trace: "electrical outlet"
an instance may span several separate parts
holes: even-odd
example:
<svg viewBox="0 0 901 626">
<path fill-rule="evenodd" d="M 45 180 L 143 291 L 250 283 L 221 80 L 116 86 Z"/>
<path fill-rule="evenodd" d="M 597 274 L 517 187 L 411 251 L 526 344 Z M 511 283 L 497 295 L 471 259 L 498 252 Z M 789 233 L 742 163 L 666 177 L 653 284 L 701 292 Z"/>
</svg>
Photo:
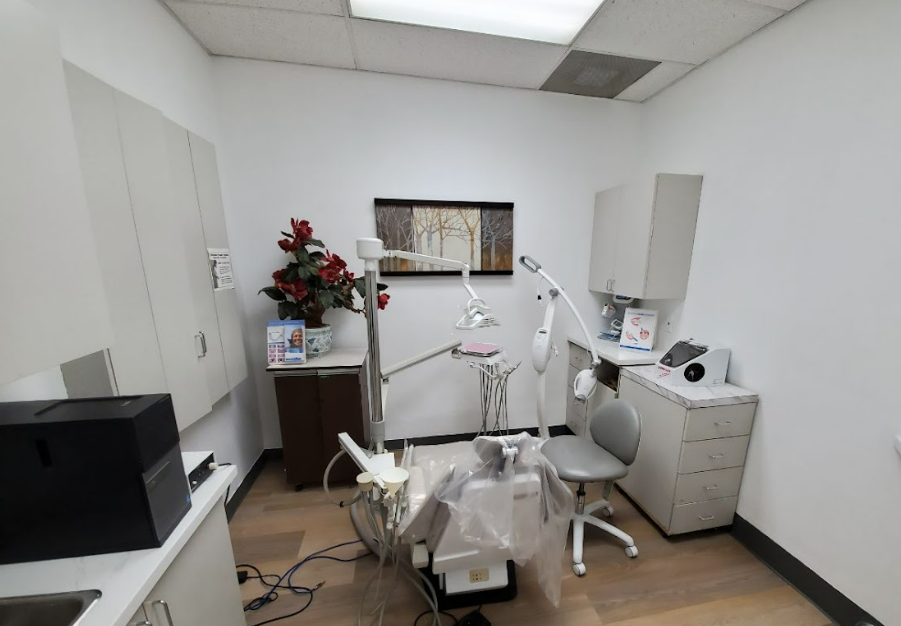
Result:
<svg viewBox="0 0 901 626">
<path fill-rule="evenodd" d="M 469 571 L 469 577 L 470 583 L 478 583 L 487 582 L 489 579 L 489 568 L 480 568 L 478 569 L 474 569 Z"/>
</svg>

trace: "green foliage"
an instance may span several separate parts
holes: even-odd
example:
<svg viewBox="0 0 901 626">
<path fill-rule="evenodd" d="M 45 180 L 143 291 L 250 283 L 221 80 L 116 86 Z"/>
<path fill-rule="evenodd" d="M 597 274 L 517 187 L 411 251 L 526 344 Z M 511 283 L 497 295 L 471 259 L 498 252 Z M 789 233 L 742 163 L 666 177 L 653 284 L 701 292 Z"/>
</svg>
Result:
<svg viewBox="0 0 901 626">
<path fill-rule="evenodd" d="M 273 286 L 269 286 L 261 289 L 258 293 L 264 293 L 272 299 L 278 301 L 284 301 L 288 298 L 278 287 Z"/>
</svg>

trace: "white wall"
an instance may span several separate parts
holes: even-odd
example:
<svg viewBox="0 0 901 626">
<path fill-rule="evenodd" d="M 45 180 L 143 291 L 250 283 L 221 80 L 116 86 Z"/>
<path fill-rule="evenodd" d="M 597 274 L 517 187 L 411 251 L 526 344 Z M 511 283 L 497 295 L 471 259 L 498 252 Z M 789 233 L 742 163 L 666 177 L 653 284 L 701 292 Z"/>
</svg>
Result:
<svg viewBox="0 0 901 626">
<path fill-rule="evenodd" d="M 363 271 L 355 256 L 355 238 L 375 235 L 373 197 L 506 201 L 515 202 L 515 254 L 533 254 L 566 287 L 586 313 L 598 304 L 585 289 L 594 191 L 617 183 L 635 165 L 638 107 L 625 103 L 446 82 L 251 61 L 216 58 L 213 71 L 220 102 L 221 158 L 228 204 L 226 212 L 239 287 L 251 336 L 252 369 L 257 378 L 266 447 L 281 445 L 271 378 L 265 373 L 264 326 L 275 314 L 274 302 L 256 293 L 285 260 L 275 243 L 291 217 L 307 218 L 330 249 L 349 260 L 352 271 Z M 478 375 L 463 364 L 444 357 L 397 376 L 391 384 L 387 430 L 388 438 L 474 431 L 479 428 Z M 450 339 L 466 297 L 458 278 L 388 278 L 392 300 L 380 318 L 384 364 L 392 363 Z M 511 359 L 526 361 L 510 378 L 509 405 L 513 426 L 535 425 L 535 374 L 528 361 L 531 339 L 544 314 L 536 305 L 534 277 L 518 266 L 513 277 L 475 277 L 472 284 L 500 318 L 502 327 L 456 335 L 467 341 L 486 340 L 505 344 Z M 561 308 L 558 338 L 564 351 L 552 369 L 549 384 L 550 423 L 564 423 L 565 328 L 576 329 L 571 317 Z M 326 316 L 334 326 L 337 344 L 365 346 L 365 319 L 336 309 Z"/>
<path fill-rule="evenodd" d="M 210 57 L 165 8 L 156 0 L 28 0 L 36 7 L 55 20 L 59 29 L 62 53 L 65 59 L 122 91 L 159 109 L 172 120 L 215 143 L 218 135 L 215 95 L 212 84 Z"/>
<path fill-rule="evenodd" d="M 705 175 L 690 283 L 678 334 L 720 342 L 732 347 L 731 380 L 761 393 L 739 505 L 739 513 L 885 624 L 901 624 L 898 584 L 901 575 L 901 458 L 892 449 L 892 437 L 901 431 L 901 401 L 897 380 L 901 333 L 897 320 L 901 301 L 897 277 L 898 234 L 901 230 L 901 84 L 898 80 L 898 60 L 901 56 L 901 4 L 896 0 L 813 0 L 696 72 L 648 103 L 643 110 L 647 170 L 700 171 Z"/>
<path fill-rule="evenodd" d="M 218 118 L 209 57 L 157 0 L 29 0 L 57 23 L 63 57 L 115 87 L 161 110 L 167 117 L 215 143 L 218 139 Z M 263 449 L 254 384 L 248 379 L 215 405 L 212 412 L 181 433 L 183 450 L 215 450 L 218 461 L 235 463 L 239 472 L 238 481 L 242 480 Z M 66 393 L 58 367 L 0 389 L 0 400 L 58 398 Z"/>
</svg>

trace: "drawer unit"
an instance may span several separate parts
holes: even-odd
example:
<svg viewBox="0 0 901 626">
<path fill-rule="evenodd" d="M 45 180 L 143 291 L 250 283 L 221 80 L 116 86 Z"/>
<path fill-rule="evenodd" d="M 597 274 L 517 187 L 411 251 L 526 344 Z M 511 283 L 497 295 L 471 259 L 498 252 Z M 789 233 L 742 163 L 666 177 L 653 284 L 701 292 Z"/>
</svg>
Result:
<svg viewBox="0 0 901 626">
<path fill-rule="evenodd" d="M 569 362 L 572 367 L 579 371 L 590 367 L 592 360 L 591 354 L 583 348 L 572 343 L 569 343 L 570 360 Z"/>
<path fill-rule="evenodd" d="M 683 443 L 679 466 L 679 473 L 684 474 L 724 468 L 743 466 L 749 441 L 749 436 L 742 436 Z"/>
<path fill-rule="evenodd" d="M 700 472 L 689 474 L 681 474 L 677 477 L 674 500 L 676 505 L 680 505 L 722 498 L 737 496 L 743 471 L 742 466 L 724 469 Z"/>
<path fill-rule="evenodd" d="M 695 409 L 689 411 L 685 432 L 683 437 L 684 441 L 692 441 L 749 435 L 751 430 L 756 404 L 748 403 L 747 404 L 729 405 Z"/>
<path fill-rule="evenodd" d="M 730 497 L 683 505 L 675 506 L 673 512 L 669 534 L 677 534 L 713 528 L 731 524 L 733 520 L 737 504 L 737 497 Z"/>
<path fill-rule="evenodd" d="M 601 366 L 596 372 L 605 382 L 598 381 L 595 391 L 586 403 L 577 402 L 573 396 L 574 381 L 579 372 L 590 367 L 592 359 L 589 351 L 569 341 L 569 363 L 567 371 L 566 405 L 565 410 L 566 424 L 575 434 L 587 436 L 587 422 L 597 408 L 604 403 L 617 398 L 617 391 L 610 386 L 615 387 L 618 382 L 619 367 L 602 359 Z"/>
<path fill-rule="evenodd" d="M 641 413 L 642 421 L 641 443 L 635 463 L 630 467 L 629 475 L 617 482 L 620 486 L 669 536 L 732 524 L 741 483 L 744 465 L 757 403 L 756 394 L 733 387 L 734 393 L 743 401 L 738 404 L 717 404 L 724 388 L 718 388 L 707 401 L 709 406 L 696 406 L 697 390 L 693 390 L 691 400 L 678 394 L 671 386 L 665 389 L 646 380 L 634 379 L 632 370 L 620 376 L 619 397 L 637 407 Z"/>
<path fill-rule="evenodd" d="M 586 419 L 571 410 L 566 410 L 566 425 L 576 436 L 584 436 L 586 429 Z"/>
</svg>

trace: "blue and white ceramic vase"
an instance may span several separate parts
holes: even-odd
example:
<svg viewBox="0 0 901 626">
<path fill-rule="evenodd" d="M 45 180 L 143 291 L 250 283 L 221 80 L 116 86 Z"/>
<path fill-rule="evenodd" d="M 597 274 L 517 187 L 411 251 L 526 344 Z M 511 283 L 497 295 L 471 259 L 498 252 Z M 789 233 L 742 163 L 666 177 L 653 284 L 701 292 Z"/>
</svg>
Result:
<svg viewBox="0 0 901 626">
<path fill-rule="evenodd" d="M 332 346 L 332 330 L 331 326 L 326 324 L 318 328 L 305 328 L 306 335 L 307 353 L 308 357 L 313 357 L 320 356 L 328 352 Z"/>
</svg>

